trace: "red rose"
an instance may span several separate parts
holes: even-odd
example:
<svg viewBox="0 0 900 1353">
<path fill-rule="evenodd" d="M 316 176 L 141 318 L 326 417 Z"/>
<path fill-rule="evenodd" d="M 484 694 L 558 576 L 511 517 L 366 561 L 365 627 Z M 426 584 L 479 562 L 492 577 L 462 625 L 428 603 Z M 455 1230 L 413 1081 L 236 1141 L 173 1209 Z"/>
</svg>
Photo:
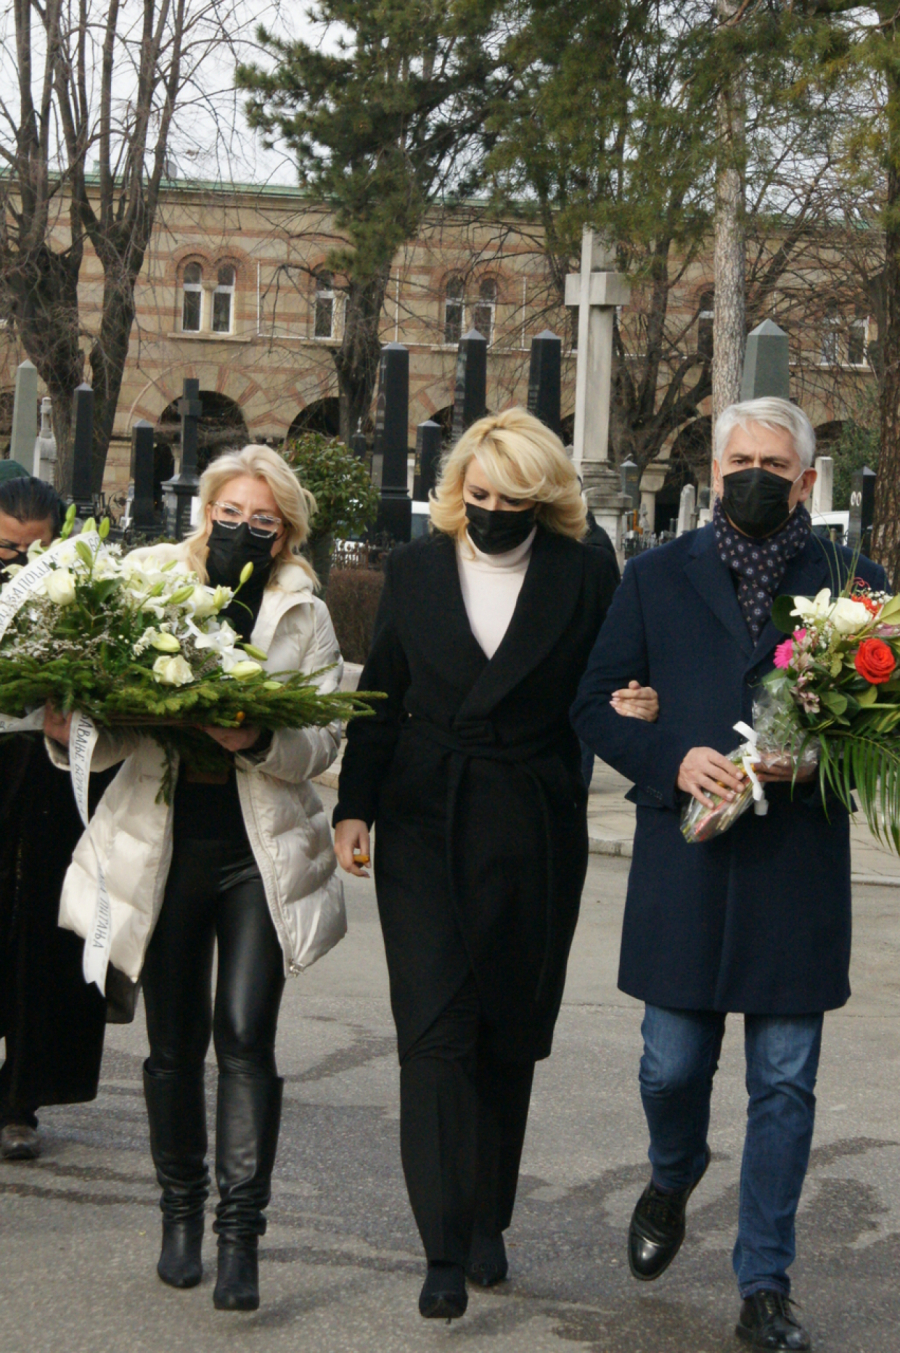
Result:
<svg viewBox="0 0 900 1353">
<path fill-rule="evenodd" d="M 886 682 L 892 675 L 897 665 L 895 657 L 889 645 L 877 638 L 863 640 L 856 653 L 854 663 L 857 671 L 868 682 L 875 685 Z"/>
</svg>

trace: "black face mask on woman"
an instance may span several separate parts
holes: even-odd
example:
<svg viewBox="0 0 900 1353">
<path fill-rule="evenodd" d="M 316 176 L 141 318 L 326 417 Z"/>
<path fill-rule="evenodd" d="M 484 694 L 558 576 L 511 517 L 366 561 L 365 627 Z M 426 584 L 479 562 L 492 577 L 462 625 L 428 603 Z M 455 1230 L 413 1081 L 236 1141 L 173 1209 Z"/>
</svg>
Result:
<svg viewBox="0 0 900 1353">
<path fill-rule="evenodd" d="M 762 538 L 772 534 L 788 523 L 792 510 L 788 501 L 795 482 L 760 467 L 732 472 L 723 476 L 722 506 L 728 518 L 739 531 L 753 538 Z"/>
<path fill-rule="evenodd" d="M 235 589 L 239 586 L 241 572 L 248 562 L 253 564 L 253 572 L 247 586 L 255 590 L 264 588 L 274 562 L 271 552 L 274 536 L 262 537 L 251 534 L 248 524 L 244 522 L 234 529 L 219 522 L 214 522 L 207 542 L 208 550 L 206 566 L 211 586 L 223 585 Z"/>
<path fill-rule="evenodd" d="M 466 503 L 465 508 L 468 525 L 468 533 L 474 546 L 484 554 L 498 554 L 507 552 L 522 544 L 535 526 L 534 508 L 519 510 L 488 510 L 472 503 Z"/>
</svg>

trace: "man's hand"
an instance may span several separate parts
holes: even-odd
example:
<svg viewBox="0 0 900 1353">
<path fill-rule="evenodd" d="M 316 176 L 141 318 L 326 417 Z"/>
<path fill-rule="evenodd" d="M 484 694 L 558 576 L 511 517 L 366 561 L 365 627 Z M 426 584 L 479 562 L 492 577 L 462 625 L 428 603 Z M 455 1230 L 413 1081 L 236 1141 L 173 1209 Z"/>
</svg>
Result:
<svg viewBox="0 0 900 1353">
<path fill-rule="evenodd" d="M 235 753 L 250 749 L 259 740 L 260 730 L 256 727 L 251 725 L 236 729 L 213 726 L 201 726 L 202 730 L 228 751 Z"/>
<path fill-rule="evenodd" d="M 44 735 L 68 748 L 69 743 L 72 714 L 62 715 L 52 704 L 46 703 L 44 713 Z"/>
<path fill-rule="evenodd" d="M 790 766 L 762 769 L 760 763 L 754 763 L 754 769 L 761 784 L 791 782 L 795 779 L 794 768 Z M 801 769 L 796 775 L 797 783 L 808 782 L 813 779 L 816 773 L 816 767 Z"/>
<path fill-rule="evenodd" d="M 677 788 L 690 794 L 705 807 L 714 808 L 714 801 L 708 797 L 710 791 L 729 801 L 746 785 L 746 775 L 743 769 L 737 766 L 722 754 L 709 747 L 698 747 L 690 750 L 682 761 L 677 778 Z"/>
<path fill-rule="evenodd" d="M 357 877 L 368 878 L 370 874 L 361 866 L 370 862 L 370 838 L 367 825 L 364 820 L 344 819 L 336 825 L 334 835 L 335 852 L 339 863 L 345 871 Z"/>
<path fill-rule="evenodd" d="M 659 711 L 659 702 L 657 692 L 651 687 L 643 687 L 635 680 L 631 680 L 628 687 L 613 692 L 610 701 L 611 706 L 618 714 L 629 717 L 634 717 L 651 722 L 657 719 Z"/>
</svg>

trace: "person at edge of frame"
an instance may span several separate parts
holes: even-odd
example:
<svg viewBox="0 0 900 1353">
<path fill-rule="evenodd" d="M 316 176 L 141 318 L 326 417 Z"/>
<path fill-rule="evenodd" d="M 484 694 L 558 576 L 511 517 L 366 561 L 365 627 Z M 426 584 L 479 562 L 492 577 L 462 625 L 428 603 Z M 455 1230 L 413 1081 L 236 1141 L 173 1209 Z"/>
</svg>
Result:
<svg viewBox="0 0 900 1353">
<path fill-rule="evenodd" d="M 182 1289 L 201 1282 L 204 1214 L 208 1185 L 204 1060 L 212 1035 L 217 1059 L 216 1157 L 218 1262 L 213 1304 L 220 1310 L 255 1310 L 259 1306 L 258 1237 L 264 1233 L 280 1124 L 283 1083 L 274 1061 L 277 1020 L 286 977 L 303 971 L 336 944 L 347 931 L 342 888 L 323 807 L 310 781 L 329 766 L 339 751 L 340 725 L 325 726 L 264 732 L 252 726 L 203 730 L 233 756 L 233 764 L 219 776 L 180 766 L 170 805 L 160 796 L 166 753 L 148 735 L 100 733 L 93 764 L 124 763 L 91 820 L 92 845 L 82 837 L 64 885 L 59 921 L 84 936 L 92 921 L 97 893 L 96 848 L 111 892 L 112 932 L 110 962 L 134 980 L 142 978 L 150 1053 L 143 1067 L 151 1151 L 161 1190 L 162 1246 L 157 1271 L 163 1282 Z M 328 610 L 314 594 L 315 574 L 300 553 L 315 502 L 276 451 L 252 444 L 215 459 L 200 478 L 200 526 L 183 544 L 150 546 L 133 552 L 143 563 L 182 564 L 210 583 L 236 589 L 248 562 L 253 574 L 218 617 L 267 653 L 267 670 L 313 672 L 323 693 L 339 689 L 343 665 Z M 50 738 L 68 744 L 69 721 L 48 708 L 45 725 Z M 215 999 L 211 992 L 214 948 L 218 958 Z M 57 746 L 55 760 L 66 765 L 67 753 Z"/>
<path fill-rule="evenodd" d="M 400 1059 L 400 1148 L 408 1192 L 428 1263 L 418 1307 L 424 1318 L 459 1318 L 467 1306 L 466 1280 L 489 1287 L 508 1275 L 503 1231 L 510 1225 L 536 1060 L 549 1056 L 588 859 L 586 792 L 568 709 L 615 587 L 615 575 L 601 552 L 581 547 L 586 514 L 576 475 L 557 437 L 521 408 L 513 408 L 473 423 L 448 457 L 429 507 L 433 533 L 390 553 L 373 642 L 359 685 L 387 692 L 374 717 L 349 726 L 334 818 L 337 859 L 350 873 L 366 876 L 372 823 L 376 826 L 374 869 Z M 620 693 L 622 711 L 655 718 L 655 693 L 628 689 Z"/>
<path fill-rule="evenodd" d="M 774 647 L 783 637 L 769 618 L 776 595 L 810 595 L 843 585 L 854 562 L 851 551 L 816 538 L 805 503 L 815 482 L 813 428 L 798 406 L 779 398 L 761 398 L 727 407 L 715 424 L 713 483 L 716 497 L 712 523 L 630 560 L 583 678 L 571 715 L 576 732 L 594 751 L 633 782 L 636 827 L 622 935 L 619 987 L 645 1003 L 640 1089 L 650 1137 L 651 1179 L 632 1212 L 627 1254 L 633 1276 L 648 1282 L 667 1270 L 684 1240 L 686 1203 L 708 1167 L 710 1100 L 727 1014 L 743 1013 L 749 1099 L 733 1265 L 742 1302 L 736 1332 L 741 1340 L 759 1349 L 808 1350 L 812 1341 L 792 1310 L 788 1270 L 795 1256 L 794 1222 L 811 1150 L 823 1013 L 847 1002 L 851 931 L 849 817 L 839 802 L 823 804 L 818 784 L 802 774 L 792 789 L 792 770 L 759 775 L 768 785 L 768 815 L 745 814 L 726 832 L 702 843 L 688 844 L 680 832 L 680 811 L 688 795 L 711 808 L 710 793 L 737 794 L 746 777 L 726 756 L 741 741 L 733 725 L 752 721 L 753 692 L 773 664 Z M 616 718 L 609 701 L 626 673 L 659 690 L 659 719 L 651 725 Z M 887 587 L 883 569 L 860 557 L 854 571 L 876 592 Z"/>
<path fill-rule="evenodd" d="M 6 1057 L 0 1070 L 0 1157 L 7 1161 L 34 1160 L 41 1152 L 38 1115 L 40 1107 L 87 1102 L 96 1099 L 104 1039 L 106 1003 L 96 987 L 86 985 L 82 973 L 83 941 L 58 926 L 59 901 L 65 874 L 83 829 L 69 779 L 52 766 L 46 755 L 39 726 L 34 731 L 9 733 L 0 739 L 0 1036 L 5 1038 Z M 59 535 L 62 505 L 53 486 L 23 472 L 0 482 L 0 586 L 28 563 L 28 547 L 36 542 L 46 547 Z M 91 788 L 94 802 L 112 776 L 105 773 Z"/>
</svg>

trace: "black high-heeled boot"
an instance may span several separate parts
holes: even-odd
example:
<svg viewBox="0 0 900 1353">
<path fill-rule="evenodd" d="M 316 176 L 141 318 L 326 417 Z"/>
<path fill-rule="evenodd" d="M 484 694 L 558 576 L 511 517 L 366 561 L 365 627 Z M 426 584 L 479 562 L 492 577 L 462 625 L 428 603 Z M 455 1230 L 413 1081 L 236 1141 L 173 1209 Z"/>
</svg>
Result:
<svg viewBox="0 0 900 1353">
<path fill-rule="evenodd" d="M 422 1317 L 429 1319 L 445 1319 L 450 1320 L 461 1317 L 466 1312 L 468 1299 L 463 1265 L 446 1262 L 429 1261 L 426 1277 L 419 1298 L 419 1310 Z"/>
<path fill-rule="evenodd" d="M 206 1164 L 207 1138 L 203 1070 L 186 1074 L 159 1072 L 144 1064 L 144 1089 L 149 1121 L 151 1152 L 162 1193 L 159 1205 L 163 1215 L 161 1252 L 156 1271 L 163 1282 L 178 1288 L 194 1287 L 201 1281 L 204 1210 L 209 1188 L 209 1174 Z"/>
<path fill-rule="evenodd" d="M 283 1081 L 276 1077 L 224 1073 L 219 1076 L 217 1108 L 216 1175 L 220 1196 L 214 1228 L 218 1236 L 218 1277 L 212 1301 L 219 1310 L 255 1310 L 259 1307 L 257 1238 L 266 1232 L 264 1210 L 268 1203 L 280 1122 Z"/>
</svg>

